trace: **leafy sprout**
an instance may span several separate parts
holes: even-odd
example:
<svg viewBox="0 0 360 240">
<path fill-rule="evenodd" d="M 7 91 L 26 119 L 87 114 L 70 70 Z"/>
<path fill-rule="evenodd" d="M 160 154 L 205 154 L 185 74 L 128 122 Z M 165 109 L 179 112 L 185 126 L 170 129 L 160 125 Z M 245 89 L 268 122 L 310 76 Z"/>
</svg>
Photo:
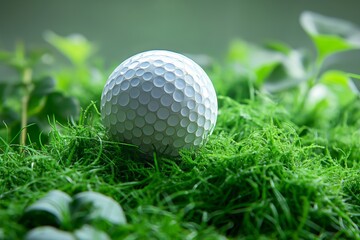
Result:
<svg viewBox="0 0 360 240">
<path fill-rule="evenodd" d="M 40 62 L 40 60 L 44 53 L 38 51 L 27 53 L 24 48 L 23 44 L 18 44 L 13 52 L 2 52 L 2 57 L 0 63 L 16 71 L 17 75 L 14 79 L 10 78 L 6 78 L 0 82 L 1 91 L 0 92 L 0 136 L 10 142 L 15 143 L 20 134 L 19 141 L 20 146 L 25 146 L 27 141 L 40 143 L 48 138 L 46 136 L 50 130 L 48 118 L 57 117 L 59 122 L 67 122 L 72 116 L 75 120 L 79 113 L 79 105 L 75 98 L 68 96 L 61 92 L 55 90 L 56 79 L 46 76 L 35 77 L 34 69 Z M 40 133 L 44 133 L 41 138 Z"/>
</svg>

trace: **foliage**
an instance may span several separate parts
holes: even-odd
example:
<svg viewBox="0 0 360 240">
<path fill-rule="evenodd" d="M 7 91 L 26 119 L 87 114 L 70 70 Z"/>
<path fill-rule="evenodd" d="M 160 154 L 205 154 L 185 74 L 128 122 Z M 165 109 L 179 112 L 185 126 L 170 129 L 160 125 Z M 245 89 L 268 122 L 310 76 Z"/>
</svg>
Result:
<svg viewBox="0 0 360 240">
<path fill-rule="evenodd" d="M 268 44 L 264 47 L 251 44 L 244 41 L 236 41 L 232 44 L 228 56 L 226 67 L 214 66 L 211 74 L 218 92 L 222 95 L 229 96 L 238 101 L 243 102 L 254 99 L 257 93 L 265 94 L 269 93 L 283 105 L 285 105 L 293 117 L 293 121 L 300 126 L 307 126 L 321 128 L 331 124 L 343 107 L 350 105 L 359 101 L 359 91 L 353 78 L 356 74 L 347 73 L 334 69 L 325 69 L 324 64 L 328 57 L 343 51 L 358 50 L 360 46 L 360 29 L 346 21 L 327 17 L 311 12 L 304 12 L 300 18 L 301 25 L 311 38 L 317 50 L 317 58 L 311 58 L 307 52 L 303 50 L 292 49 L 287 45 L 277 42 Z"/>
<path fill-rule="evenodd" d="M 48 118 L 55 117 L 59 123 L 66 123 L 71 116 L 76 119 L 80 111 L 78 103 L 76 99 L 56 90 L 55 87 L 55 80 L 53 77 L 45 76 L 36 77 L 33 71 L 45 52 L 40 51 L 35 51 L 27 54 L 22 44 L 18 44 L 14 52 L 0 52 L 0 63 L 12 68 L 17 74 L 16 78 L 8 77 L 0 81 L 0 137 L 9 142 L 15 143 L 21 131 L 20 145 L 24 145 L 28 137 L 30 142 L 36 142 L 40 143 L 45 140 L 50 128 Z M 44 133 L 40 137 L 40 133 Z"/>
<path fill-rule="evenodd" d="M 359 48 L 358 28 L 347 22 L 307 12 L 300 16 L 300 24 L 313 41 L 318 55 L 312 56 L 308 50 L 294 49 L 282 43 L 274 42 L 261 46 L 237 40 L 231 46 L 224 64 L 214 63 L 207 66 L 207 71 L 214 83 L 218 94 L 219 112 L 216 128 L 206 145 L 197 150 L 182 150 L 180 158 L 169 158 L 162 156 L 147 157 L 138 153 L 137 148 L 109 139 L 99 119 L 97 104 L 82 90 L 68 92 L 73 96 L 82 98 L 81 102 L 87 107 L 73 124 L 62 124 L 58 115 L 50 125 L 49 142 L 40 148 L 25 145 L 21 151 L 8 141 L 2 139 L 4 145 L 0 155 L 0 239 L 40 239 L 43 234 L 55 234 L 62 239 L 89 239 L 89 235 L 104 239 L 359 239 L 360 213 L 360 182 L 359 178 L 360 134 L 360 101 L 358 85 L 359 74 L 325 68 L 327 59 L 342 51 L 355 51 Z M 45 81 L 40 88 L 62 93 L 67 89 L 60 84 L 76 87 L 75 74 L 80 69 L 88 72 L 81 77 L 84 86 L 91 86 L 86 77 L 91 68 L 90 57 L 93 52 L 92 48 L 84 38 L 69 37 L 65 38 L 49 34 L 52 44 L 69 59 L 72 65 L 51 71 L 57 76 L 55 82 Z M 91 208 L 107 202 L 121 205 L 124 213 L 112 214 Z M 26 219 L 38 227 L 29 231 Z M 78 44 L 82 45 L 80 53 L 72 53 Z M 94 93 L 100 94 L 102 88 L 98 86 Z M 67 77 L 61 78 L 63 70 Z M 100 219 L 108 219 L 106 224 Z M 44 218 L 48 224 L 44 227 Z"/>
<path fill-rule="evenodd" d="M 60 91 L 75 97 L 79 100 L 82 107 L 86 107 L 91 101 L 99 102 L 105 78 L 101 65 L 102 65 L 101 61 L 95 61 L 93 56 L 96 51 L 95 46 L 80 34 L 74 34 L 67 37 L 63 37 L 49 31 L 45 33 L 44 38 L 50 44 L 60 53 L 70 61 L 70 65 L 64 64 L 60 67 L 54 67 L 52 74 L 57 80 L 56 88 Z"/>
<path fill-rule="evenodd" d="M 45 196 L 26 208 L 25 212 L 22 218 L 22 222 L 27 226 L 34 227 L 27 235 L 25 239 L 53 239 L 60 239 L 64 238 L 75 239 L 111 239 L 105 232 L 115 225 L 122 225 L 127 222 L 122 209 L 119 204 L 112 199 L 96 192 L 82 192 L 77 194 L 72 198 L 64 192 L 56 190 L 52 190 Z M 74 231 L 72 235 L 64 231 L 60 231 L 53 227 L 60 228 L 69 232 Z M 45 227 L 47 226 L 54 226 L 52 227 Z"/>
</svg>

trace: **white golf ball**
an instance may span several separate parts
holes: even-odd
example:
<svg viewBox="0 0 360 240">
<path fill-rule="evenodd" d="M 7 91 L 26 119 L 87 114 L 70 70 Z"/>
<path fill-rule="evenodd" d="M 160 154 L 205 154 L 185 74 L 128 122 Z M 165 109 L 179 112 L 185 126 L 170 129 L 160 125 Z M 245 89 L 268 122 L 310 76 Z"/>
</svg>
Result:
<svg viewBox="0 0 360 240">
<path fill-rule="evenodd" d="M 189 148 L 201 146 L 212 132 L 216 124 L 218 107 L 216 94 L 212 82 L 202 68 L 190 59 L 180 54 L 163 50 L 154 50 L 141 53 L 127 59 L 116 68 L 106 82 L 101 98 L 101 114 L 103 123 L 112 138 L 118 141 L 124 142 L 139 146 L 140 150 L 148 154 L 155 152 L 176 156 L 181 148 Z"/>
</svg>

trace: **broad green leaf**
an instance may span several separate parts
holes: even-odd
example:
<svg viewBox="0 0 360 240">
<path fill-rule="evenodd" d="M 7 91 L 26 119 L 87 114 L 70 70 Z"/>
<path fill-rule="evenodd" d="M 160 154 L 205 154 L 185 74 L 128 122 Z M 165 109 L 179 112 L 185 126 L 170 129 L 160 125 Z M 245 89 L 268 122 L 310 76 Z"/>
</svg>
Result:
<svg viewBox="0 0 360 240">
<path fill-rule="evenodd" d="M 74 235 L 71 234 L 71 233 L 59 230 L 53 227 L 48 226 L 44 226 L 42 227 L 38 227 L 33 229 L 27 233 L 24 239 L 27 240 L 77 240 Z"/>
<path fill-rule="evenodd" d="M 46 103 L 46 97 L 37 96 L 35 95 L 36 96 L 31 96 L 29 100 L 28 107 L 28 116 L 33 116 L 41 112 L 44 107 Z"/>
<path fill-rule="evenodd" d="M 49 132 L 52 130 L 47 118 L 41 118 L 40 120 L 39 116 L 35 115 L 35 116 L 30 117 L 28 122 L 27 133 L 29 141 L 30 142 L 34 144 L 36 146 L 35 144 L 46 143 L 48 142 L 49 138 Z"/>
<path fill-rule="evenodd" d="M 265 45 L 267 49 L 272 50 L 278 52 L 280 52 L 284 54 L 289 54 L 292 50 L 292 48 L 286 44 L 281 42 L 273 41 L 271 42 L 265 44 L 267 45 Z"/>
<path fill-rule="evenodd" d="M 31 93 L 30 98 L 28 105 L 28 115 L 31 116 L 40 113 L 41 111 L 44 107 L 46 103 L 46 99 L 45 96 L 53 92 L 55 87 L 55 80 L 51 77 L 46 77 L 39 79 L 35 79 L 33 82 L 33 89 Z"/>
<path fill-rule="evenodd" d="M 88 223 L 94 221 L 105 221 L 114 224 L 118 225 L 125 224 L 126 220 L 125 215 L 120 205 L 115 201 L 111 198 L 96 192 L 84 192 L 77 194 L 73 197 L 73 201 L 71 204 L 71 210 L 76 216 L 73 215 L 77 221 Z"/>
<path fill-rule="evenodd" d="M 26 209 L 22 219 L 26 225 L 33 226 L 49 225 L 54 226 L 60 226 L 65 224 L 69 221 L 70 217 L 69 204 L 71 201 L 71 197 L 65 193 L 61 191 L 56 190 L 52 190 L 43 197 L 31 205 Z"/>
<path fill-rule="evenodd" d="M 280 64 L 277 65 L 269 74 L 265 80 L 264 87 L 267 91 L 272 92 L 277 92 L 281 91 L 297 86 L 303 82 L 307 79 L 306 60 L 304 53 L 298 50 L 293 49 L 288 51 L 284 54 Z"/>
<path fill-rule="evenodd" d="M 69 120 L 71 118 L 77 119 L 80 113 L 80 107 L 78 102 L 76 98 L 70 97 L 65 96 L 63 93 L 59 92 L 53 92 L 47 96 L 47 100 L 43 110 L 42 113 L 46 116 L 51 116 L 49 117 L 55 116 L 56 118 L 59 122 L 65 122 Z"/>
<path fill-rule="evenodd" d="M 360 75 L 358 74 L 348 73 L 347 75 L 352 78 L 359 79 L 360 81 Z"/>
<path fill-rule="evenodd" d="M 244 41 L 238 41 L 233 42 L 231 46 L 229 51 L 228 58 L 230 62 L 238 62 L 242 64 L 246 67 L 250 69 L 255 70 L 267 65 L 276 63 L 280 63 L 282 59 L 282 54 L 248 43 Z"/>
<path fill-rule="evenodd" d="M 340 19 L 328 17 L 312 12 L 306 11 L 301 14 L 300 21 L 301 25 L 305 31 L 309 34 L 313 41 L 317 49 L 318 53 L 318 61 L 322 61 L 326 57 L 337 52 L 355 49 L 360 49 L 360 29 L 356 26 L 350 22 Z"/>
<path fill-rule="evenodd" d="M 348 74 L 340 71 L 336 71 L 332 70 L 334 71 L 328 71 L 323 74 L 320 79 L 320 83 L 323 84 L 335 95 L 340 106 L 344 106 L 355 98 L 357 94 L 357 89 Z"/>
<path fill-rule="evenodd" d="M 321 110 L 325 110 L 330 106 L 331 106 L 331 110 L 335 110 L 338 108 L 338 104 L 336 96 L 325 84 L 319 83 L 313 87 L 310 91 L 306 103 L 306 107 L 309 111 L 315 108 L 320 104 L 323 107 L 317 107 Z"/>
<path fill-rule="evenodd" d="M 357 94 L 356 90 L 353 89 L 352 82 L 346 73 L 340 71 L 336 71 L 327 71 L 320 77 L 320 81 L 310 90 L 305 106 L 305 110 L 308 114 L 308 120 L 313 119 L 313 121 L 321 125 L 328 124 L 330 120 L 334 119 L 342 110 L 346 106 L 352 102 L 356 98 Z"/>
<path fill-rule="evenodd" d="M 273 63 L 265 64 L 260 67 L 255 71 L 256 75 L 256 81 L 257 86 L 262 86 L 264 83 L 266 78 L 270 76 L 271 74 L 276 68 L 279 64 L 280 63 L 277 62 Z"/>
<path fill-rule="evenodd" d="M 308 101 L 311 107 L 321 101 L 327 101 L 329 106 L 334 110 L 335 110 L 346 105 L 355 99 L 357 95 L 357 90 L 354 85 L 352 81 L 345 72 L 338 71 L 332 70 L 324 73 L 320 78 L 319 83 L 312 88 L 310 92 Z"/>
<path fill-rule="evenodd" d="M 273 51 L 242 41 L 236 41 L 232 43 L 228 56 L 228 61 L 239 64 L 256 77 L 255 82 L 258 86 L 262 85 L 264 81 L 271 73 L 281 62 L 283 58 L 283 54 Z"/>
<path fill-rule="evenodd" d="M 49 94 L 54 91 L 55 85 L 56 83 L 54 78 L 50 77 L 46 77 L 36 80 L 34 80 L 34 88 L 32 92 L 32 96 L 37 97 L 41 97 Z"/>
<path fill-rule="evenodd" d="M 79 34 L 74 34 L 67 37 L 63 37 L 49 31 L 44 34 L 44 38 L 53 46 L 71 61 L 74 65 L 83 65 L 89 57 L 93 52 L 94 48 L 90 42 L 83 36 Z"/>
<path fill-rule="evenodd" d="M 110 237 L 104 232 L 96 229 L 88 225 L 84 225 L 83 227 L 75 231 L 74 234 L 75 235 L 77 240 L 110 240 Z"/>
</svg>

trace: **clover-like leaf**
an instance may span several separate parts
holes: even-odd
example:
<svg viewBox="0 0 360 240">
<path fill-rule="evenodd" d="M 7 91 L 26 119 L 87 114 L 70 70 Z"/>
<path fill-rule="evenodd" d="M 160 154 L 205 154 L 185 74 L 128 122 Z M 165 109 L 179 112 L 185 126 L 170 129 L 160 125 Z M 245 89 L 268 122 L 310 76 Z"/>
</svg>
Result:
<svg viewBox="0 0 360 240">
<path fill-rule="evenodd" d="M 85 63 L 85 62 L 94 50 L 92 44 L 83 36 L 79 34 L 74 34 L 67 37 L 63 37 L 49 31 L 44 34 L 44 38 L 52 45 L 71 61 L 74 65 L 81 65 Z"/>
<path fill-rule="evenodd" d="M 53 227 L 47 226 L 41 226 L 43 227 L 38 227 L 33 229 L 27 233 L 24 239 L 27 240 L 77 240 L 74 235 L 68 232 L 57 229 Z"/>
<path fill-rule="evenodd" d="M 322 61 L 326 57 L 337 52 L 355 49 L 360 49 L 360 29 L 356 26 L 350 22 L 341 19 L 333 18 L 325 16 L 311 12 L 307 11 L 302 13 L 300 17 L 300 21 L 301 25 L 305 31 L 309 34 L 317 49 L 318 53 L 318 61 Z"/>
<path fill-rule="evenodd" d="M 94 228 L 88 225 L 84 225 L 83 227 L 75 231 L 74 234 L 77 240 L 110 240 L 110 237 L 104 232 L 100 230 Z"/>
<path fill-rule="evenodd" d="M 120 205 L 114 200 L 102 194 L 95 192 L 84 192 L 77 194 L 73 197 L 73 201 L 71 204 L 71 211 L 74 213 L 73 217 L 78 220 L 74 222 L 81 221 L 79 222 L 89 223 L 93 221 L 103 221 L 118 225 L 125 224 L 126 220 L 125 215 Z"/>
<path fill-rule="evenodd" d="M 29 226 L 39 226 L 44 225 L 59 226 L 68 224 L 70 220 L 70 215 L 69 204 L 71 201 L 71 197 L 65 193 L 61 191 L 57 190 L 52 190 L 43 197 L 31 205 L 26 209 L 22 219 L 25 224 Z"/>
</svg>

